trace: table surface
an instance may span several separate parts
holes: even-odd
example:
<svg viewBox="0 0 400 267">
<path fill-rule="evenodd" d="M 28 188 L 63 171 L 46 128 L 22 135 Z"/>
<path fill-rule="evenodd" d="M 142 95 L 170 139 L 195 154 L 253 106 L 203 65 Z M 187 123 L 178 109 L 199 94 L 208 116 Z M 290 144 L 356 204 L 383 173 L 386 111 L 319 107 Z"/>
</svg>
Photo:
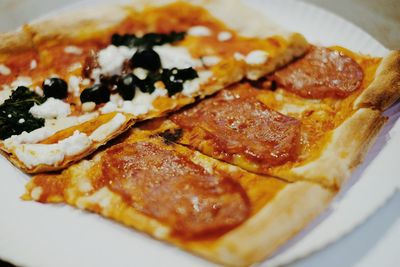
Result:
<svg viewBox="0 0 400 267">
<path fill-rule="evenodd" d="M 314 267 L 323 265 L 325 267 L 374 267 L 378 266 L 393 267 L 400 266 L 400 193 L 399 191 L 379 210 L 370 218 L 348 235 L 333 244 L 310 256 L 292 263 L 289 267 Z M 303 0 L 331 11 L 354 23 L 390 49 L 400 49 L 400 0 Z M 50 11 L 80 0 L 0 0 L 0 32 L 14 29 L 20 25 Z"/>
</svg>

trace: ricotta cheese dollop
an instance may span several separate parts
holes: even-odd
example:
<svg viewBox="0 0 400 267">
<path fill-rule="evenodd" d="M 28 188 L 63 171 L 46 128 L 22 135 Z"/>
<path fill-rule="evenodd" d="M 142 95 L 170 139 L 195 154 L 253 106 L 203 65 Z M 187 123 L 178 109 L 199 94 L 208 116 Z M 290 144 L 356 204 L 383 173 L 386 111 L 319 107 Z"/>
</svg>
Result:
<svg viewBox="0 0 400 267">
<path fill-rule="evenodd" d="M 43 104 L 39 105 L 34 105 L 29 111 L 34 117 L 48 119 L 62 117 L 67 117 L 71 112 L 71 108 L 69 104 L 64 102 L 64 101 L 50 97 Z"/>
<path fill-rule="evenodd" d="M 250 65 L 261 65 L 267 62 L 269 56 L 267 52 L 262 50 L 253 50 L 255 51 L 251 51 L 245 58 L 245 62 Z"/>
<path fill-rule="evenodd" d="M 194 59 L 186 48 L 168 45 L 164 45 L 162 46 L 156 46 L 153 48 L 157 53 L 160 57 L 163 68 L 167 68 L 169 69 L 176 68 L 180 68 L 178 69 L 193 67 L 193 68 L 202 66 L 202 62 L 198 59 Z"/>
<path fill-rule="evenodd" d="M 189 35 L 196 36 L 209 36 L 211 35 L 211 31 L 208 27 L 199 25 L 198 26 L 194 26 L 190 28 L 189 27 L 188 33 Z"/>
<path fill-rule="evenodd" d="M 42 164 L 50 165 L 54 165 L 59 163 L 63 161 L 66 156 L 72 156 L 80 154 L 84 151 L 90 146 L 92 142 L 85 133 L 82 133 L 76 130 L 73 135 L 65 139 L 61 140 L 55 144 L 23 144 L 19 146 L 14 150 L 19 160 L 21 160 L 26 166 L 31 167 L 36 166 Z"/>
<path fill-rule="evenodd" d="M 126 118 L 123 114 L 119 113 L 118 113 L 108 122 L 102 125 L 93 132 L 89 137 L 92 141 L 101 142 L 103 141 L 112 134 L 116 132 L 125 122 Z"/>
<path fill-rule="evenodd" d="M 4 64 L 0 64 L 0 75 L 2 75 L 6 76 L 11 74 L 11 72 L 10 68 L 9 68 L 5 65 Z"/>
</svg>

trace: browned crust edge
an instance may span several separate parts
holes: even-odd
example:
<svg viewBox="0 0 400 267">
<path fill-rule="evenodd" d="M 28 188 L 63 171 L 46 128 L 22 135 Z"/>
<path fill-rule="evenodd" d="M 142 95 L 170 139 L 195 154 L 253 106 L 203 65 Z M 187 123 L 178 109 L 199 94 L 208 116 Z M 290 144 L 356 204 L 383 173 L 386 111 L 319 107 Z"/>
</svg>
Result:
<svg viewBox="0 0 400 267">
<path fill-rule="evenodd" d="M 57 17 L 51 15 L 49 18 L 33 22 L 27 25 L 28 30 L 32 33 L 35 45 L 40 44 L 41 42 L 54 39 L 61 40 L 67 39 L 76 41 L 89 39 L 100 35 L 104 32 L 120 24 L 128 15 L 128 10 L 119 5 L 101 5 L 94 8 L 85 7 L 81 9 L 72 11 L 68 10 L 57 15 Z"/>
<path fill-rule="evenodd" d="M 383 58 L 376 72 L 375 77 L 373 81 L 362 93 L 356 100 L 353 105 L 355 109 L 364 108 L 364 107 L 381 110 L 383 111 L 389 108 L 393 104 L 400 98 L 400 51 L 391 51 L 387 56 Z"/>
<path fill-rule="evenodd" d="M 322 153 L 317 159 L 305 164 L 286 170 L 275 170 L 270 174 L 290 181 L 303 180 L 316 182 L 325 186 L 333 188 L 339 188 L 347 181 L 351 174 L 352 170 L 360 164 L 378 135 L 386 120 L 382 115 L 380 111 L 364 108 L 358 110 L 338 127 L 331 132 L 331 138 L 324 149 Z"/>
<path fill-rule="evenodd" d="M 17 53 L 23 51 L 34 49 L 32 37 L 31 32 L 27 31 L 25 27 L 22 28 L 14 32 L 0 33 L 0 55 L 5 54 Z"/>
<path fill-rule="evenodd" d="M 203 256 L 219 263 L 234 266 L 248 266 L 252 264 L 260 262 L 267 257 L 272 255 L 277 249 L 305 227 L 323 211 L 327 208 L 335 192 L 324 189 L 318 185 L 306 182 L 297 182 L 288 185 L 274 197 L 275 198 L 264 207 L 255 215 L 240 226 L 217 240 L 214 246 L 211 247 L 197 244 L 191 244 L 190 246 L 182 245 L 181 246 Z"/>
</svg>

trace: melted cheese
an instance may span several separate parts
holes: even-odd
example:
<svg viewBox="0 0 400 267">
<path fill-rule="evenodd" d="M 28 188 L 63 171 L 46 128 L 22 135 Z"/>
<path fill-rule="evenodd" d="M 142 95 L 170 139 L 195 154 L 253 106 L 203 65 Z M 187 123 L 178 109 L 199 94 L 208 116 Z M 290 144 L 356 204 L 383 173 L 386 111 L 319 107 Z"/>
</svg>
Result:
<svg viewBox="0 0 400 267">
<path fill-rule="evenodd" d="M 212 72 L 208 71 L 201 71 L 197 74 L 199 74 L 199 78 L 192 80 L 185 81 L 183 85 L 183 89 L 182 94 L 190 97 L 195 95 L 200 89 L 201 88 L 200 85 L 208 81 L 211 76 L 212 76 Z"/>
<path fill-rule="evenodd" d="M 171 69 L 172 68 L 180 68 L 180 69 L 184 68 L 193 67 L 193 68 L 203 66 L 200 60 L 192 58 L 189 52 L 186 48 L 168 45 L 164 45 L 162 46 L 156 46 L 153 48 L 159 55 L 161 59 L 162 67 Z"/>
<path fill-rule="evenodd" d="M 303 106 L 294 104 L 285 103 L 279 110 L 282 114 L 287 115 L 295 113 L 296 114 L 300 114 L 307 110 L 307 106 Z"/>
<path fill-rule="evenodd" d="M 22 144 L 34 144 L 44 140 L 53 135 L 57 132 L 64 129 L 83 123 L 89 120 L 93 119 L 98 116 L 98 113 L 89 113 L 78 117 L 74 116 L 62 118 L 54 119 L 46 119 L 45 126 L 37 129 L 28 133 L 29 132 L 24 132 L 19 135 L 14 135 L 3 141 L 6 148 L 11 151 L 17 147 Z"/>
<path fill-rule="evenodd" d="M 83 49 L 76 46 L 67 46 L 64 48 L 64 52 L 70 54 L 81 55 L 83 53 Z"/>
<path fill-rule="evenodd" d="M 86 102 L 82 104 L 82 107 L 81 107 L 84 112 L 89 112 L 93 111 L 96 107 L 96 103 L 94 102 Z"/>
<path fill-rule="evenodd" d="M 31 196 L 33 200 L 39 200 L 41 195 L 43 192 L 43 188 L 39 186 L 36 186 L 31 192 Z"/>
<path fill-rule="evenodd" d="M 167 91 L 165 89 L 161 88 L 156 88 L 154 92 L 151 94 L 141 92 L 139 89 L 136 89 L 135 98 L 131 101 L 124 101 L 122 107 L 118 110 L 128 113 L 135 115 L 135 116 L 145 114 L 154 109 L 153 102 L 155 99 L 161 96 L 165 96 L 167 95 Z"/>
<path fill-rule="evenodd" d="M 105 114 L 113 112 L 117 110 L 118 109 L 118 105 L 111 101 L 107 102 L 101 109 L 100 107 L 100 112 L 103 114 Z"/>
<path fill-rule="evenodd" d="M 113 119 L 112 119 L 108 122 L 102 125 L 93 132 L 89 137 L 92 141 L 101 142 L 114 133 L 125 123 L 126 119 L 126 118 L 123 114 L 119 113 L 115 115 Z"/>
<path fill-rule="evenodd" d="M 11 87 L 15 88 L 20 86 L 24 86 L 27 87 L 31 85 L 32 85 L 33 82 L 31 78 L 26 76 L 19 76 L 18 78 L 11 83 Z"/>
<path fill-rule="evenodd" d="M 64 155 L 58 144 L 47 145 L 43 144 L 24 144 L 17 147 L 15 153 L 19 160 L 23 162 L 27 167 L 33 167 L 42 164 L 51 165 L 55 165 L 55 163 L 60 162 L 64 159 Z"/>
<path fill-rule="evenodd" d="M 110 45 L 104 49 L 100 50 L 98 54 L 98 61 L 100 68 L 92 73 L 94 79 L 98 80 L 100 74 L 102 74 L 109 76 L 121 74 L 124 61 L 129 60 L 133 56 L 137 49 L 135 48 L 129 48 L 125 46 L 121 46 L 117 47 L 113 45 Z"/>
<path fill-rule="evenodd" d="M 147 78 L 148 72 L 148 71 L 142 68 L 136 68 L 133 70 L 133 74 L 139 78 L 139 79 L 143 80 Z"/>
<path fill-rule="evenodd" d="M 36 69 L 37 65 L 37 61 L 33 59 L 30 63 L 30 69 L 32 70 Z"/>
<path fill-rule="evenodd" d="M 221 58 L 217 56 L 206 56 L 202 57 L 202 60 L 205 66 L 207 67 L 211 67 L 218 64 L 221 60 Z"/>
<path fill-rule="evenodd" d="M 78 62 L 71 64 L 68 68 L 67 70 L 70 72 L 73 72 L 77 70 L 82 68 L 82 64 Z"/>
<path fill-rule="evenodd" d="M 80 95 L 80 88 L 81 78 L 77 76 L 71 75 L 73 76 L 70 76 L 68 84 L 68 92 L 72 93 L 75 97 L 81 96 Z"/>
<path fill-rule="evenodd" d="M 71 108 L 69 104 L 62 101 L 63 100 L 56 99 L 51 97 L 46 100 L 43 104 L 39 105 L 34 105 L 29 111 L 34 117 L 39 118 L 52 119 L 50 118 L 67 117 L 71 112 Z"/>
<path fill-rule="evenodd" d="M 1 64 L 0 65 L 0 75 L 2 75 L 6 76 L 11 74 L 11 69 L 6 66 L 7 65 Z"/>
<path fill-rule="evenodd" d="M 91 141 L 85 133 L 80 133 L 79 131 L 75 131 L 73 135 L 59 142 L 59 145 L 63 147 L 64 154 L 67 156 L 73 156 L 81 153 L 87 149 L 91 144 L 92 143 Z"/>
<path fill-rule="evenodd" d="M 199 25 L 198 26 L 194 26 L 190 28 L 189 29 L 187 33 L 190 35 L 195 36 L 210 36 L 212 32 L 211 31 L 208 27 Z"/>
<path fill-rule="evenodd" d="M 23 162 L 27 167 L 31 167 L 43 164 L 50 165 L 55 165 L 63 161 L 66 156 L 73 156 L 81 153 L 87 149 L 91 145 L 91 141 L 86 134 L 75 131 L 73 135 L 55 144 L 23 144 L 15 148 L 15 153 L 19 160 Z"/>
<path fill-rule="evenodd" d="M 5 147 L 10 150 L 22 144 L 32 144 L 37 143 L 44 140 L 49 137 L 55 133 L 55 130 L 48 127 L 42 127 L 28 133 L 24 132 L 19 135 L 14 135 L 5 140 L 4 143 Z"/>
<path fill-rule="evenodd" d="M 5 100 L 9 99 L 9 97 L 10 97 L 12 93 L 12 89 L 9 87 L 3 87 L 4 89 L 0 91 L 0 105 L 3 104 Z"/>
<path fill-rule="evenodd" d="M 227 31 L 223 31 L 219 33 L 217 37 L 217 38 L 220 42 L 224 42 L 232 39 L 232 37 L 233 37 L 231 33 Z"/>
<path fill-rule="evenodd" d="M 89 113 L 79 116 L 70 116 L 62 118 L 52 119 L 46 119 L 45 123 L 45 127 L 49 128 L 55 131 L 58 131 L 74 126 L 96 118 L 99 114 L 96 112 L 91 112 L 93 113 Z"/>
<path fill-rule="evenodd" d="M 268 54 L 266 51 L 260 50 L 256 50 L 252 51 L 246 56 L 245 61 L 247 64 L 252 65 L 261 65 L 266 63 L 268 59 Z"/>
</svg>

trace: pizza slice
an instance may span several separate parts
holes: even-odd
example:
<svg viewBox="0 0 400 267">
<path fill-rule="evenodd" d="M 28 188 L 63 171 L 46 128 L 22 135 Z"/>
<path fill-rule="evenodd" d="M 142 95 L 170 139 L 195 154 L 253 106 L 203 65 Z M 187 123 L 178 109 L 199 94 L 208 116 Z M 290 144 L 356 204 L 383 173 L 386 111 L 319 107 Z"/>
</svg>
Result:
<svg viewBox="0 0 400 267">
<path fill-rule="evenodd" d="M 67 203 L 78 208 L 95 212 L 146 233 L 155 238 L 168 242 L 213 261 L 230 266 L 247 266 L 261 261 L 307 225 L 315 217 L 326 208 L 335 193 L 314 183 L 302 182 L 289 183 L 274 178 L 252 174 L 234 166 L 218 161 L 161 137 L 133 128 L 127 135 L 121 138 L 118 143 L 97 154 L 90 160 L 85 160 L 65 170 L 60 174 L 41 174 L 33 177 L 26 188 L 25 200 L 34 200 L 44 203 Z"/>
<path fill-rule="evenodd" d="M 172 134 L 173 141 L 189 146 L 215 158 L 220 159 L 256 173 L 271 175 L 292 181 L 305 180 L 317 182 L 326 186 L 339 188 L 350 175 L 352 170 L 360 163 L 385 121 L 381 113 L 400 97 L 400 53 L 393 52 L 383 59 L 373 58 L 354 54 L 342 48 L 321 48 L 313 47 L 307 55 L 290 65 L 274 73 L 268 80 L 260 81 L 255 88 L 248 83 L 237 85 L 197 104 L 173 115 L 166 121 L 154 125 L 161 132 Z"/>
<path fill-rule="evenodd" d="M 33 173 L 62 169 L 92 152 L 133 125 L 137 121 L 159 117 L 214 93 L 240 80 L 246 76 L 255 79 L 280 67 L 307 51 L 308 43 L 300 34 L 283 32 L 268 22 L 255 20 L 250 11 L 238 1 L 230 2 L 230 9 L 221 13 L 226 1 L 199 1 L 200 6 L 188 2 L 148 3 L 144 5 L 139 1 L 130 6 L 109 6 L 60 14 L 56 19 L 50 18 L 24 26 L 24 31 L 36 55 L 28 59 L 38 58 L 36 67 L 26 73 L 15 73 L 17 80 L 27 74 L 27 82 L 21 87 L 14 88 L 15 95 L 11 95 L 6 104 L 2 106 L 3 126 L 0 148 L 11 161 L 26 172 Z M 102 140 L 92 140 L 90 135 L 100 127 L 109 129 Z M 238 10 L 250 18 L 246 23 L 231 20 Z M 109 126 L 110 114 L 118 116 L 119 125 L 114 127 Z M 67 152 L 64 144 L 76 143 L 77 147 L 73 153 Z"/>
</svg>

